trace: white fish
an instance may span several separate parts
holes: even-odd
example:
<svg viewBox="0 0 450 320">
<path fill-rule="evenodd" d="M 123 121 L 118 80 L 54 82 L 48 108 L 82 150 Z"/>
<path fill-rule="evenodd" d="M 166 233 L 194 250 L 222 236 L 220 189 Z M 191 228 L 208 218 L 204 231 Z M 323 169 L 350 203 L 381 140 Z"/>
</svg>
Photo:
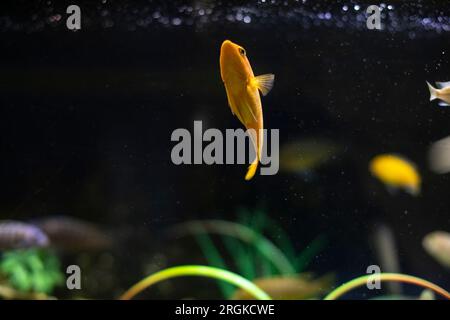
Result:
<svg viewBox="0 0 450 320">
<path fill-rule="evenodd" d="M 430 93 L 430 101 L 437 99 L 441 100 L 439 103 L 440 106 L 450 106 L 450 81 L 446 82 L 436 82 L 437 89 L 436 87 L 435 89 L 430 83 L 426 82 L 428 86 Z"/>
<path fill-rule="evenodd" d="M 450 172 L 450 136 L 446 137 L 433 143 L 430 148 L 428 154 L 429 163 L 430 169 L 436 173 L 440 174 L 444 174 Z"/>
<path fill-rule="evenodd" d="M 450 233 L 443 231 L 435 231 L 425 236 L 422 242 L 424 249 L 434 258 L 442 265 L 450 269 Z"/>
<path fill-rule="evenodd" d="M 36 226 L 18 221 L 8 220 L 0 220 L 0 250 L 7 250 L 28 248 L 35 247 L 45 247 L 49 245 L 49 240 L 46 234 L 40 229 Z"/>
</svg>

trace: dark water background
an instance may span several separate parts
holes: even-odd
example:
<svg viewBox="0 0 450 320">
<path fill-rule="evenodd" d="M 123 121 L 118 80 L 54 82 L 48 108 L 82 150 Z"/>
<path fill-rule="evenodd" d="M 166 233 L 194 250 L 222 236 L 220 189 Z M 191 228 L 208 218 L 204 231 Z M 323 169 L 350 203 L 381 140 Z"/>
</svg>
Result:
<svg viewBox="0 0 450 320">
<path fill-rule="evenodd" d="M 353 2 L 289 3 L 277 2 L 273 4 L 249 1 L 245 5 L 203 2 L 189 4 L 197 14 L 184 13 L 182 22 L 173 21 L 181 2 L 91 2 L 79 4 L 86 22 L 77 33 L 65 29 L 65 3 L 42 2 L 9 5 L 3 4 L 0 16 L 0 151 L 0 218 L 22 220 L 54 214 L 63 214 L 86 219 L 116 230 L 119 243 L 113 254 L 115 283 L 97 295 L 110 298 L 143 276 L 146 264 L 202 263 L 201 254 L 195 244 L 167 239 L 162 232 L 165 227 L 194 218 L 217 218 L 234 219 L 238 208 L 263 208 L 288 231 L 299 251 L 317 235 L 324 234 L 328 240 L 326 248 L 313 261 L 309 269 L 318 273 L 336 271 L 340 282 L 364 273 L 368 265 L 378 263 L 370 238 L 377 225 L 384 223 L 392 228 L 397 241 L 402 271 L 422 277 L 450 288 L 449 274 L 423 251 L 421 241 L 424 235 L 437 229 L 450 230 L 449 175 L 434 175 L 428 169 L 426 153 L 430 143 L 449 134 L 450 109 L 431 104 L 425 81 L 450 81 L 450 35 L 448 30 L 450 6 L 444 2 L 420 2 L 394 6 L 395 17 L 385 17 L 383 31 L 367 31 L 364 21 L 356 21 Z M 307 182 L 295 175 L 282 173 L 272 176 L 257 176 L 250 182 L 243 181 L 246 166 L 201 165 L 175 166 L 170 162 L 171 134 L 175 128 L 192 128 L 194 120 L 204 120 L 204 126 L 222 129 L 242 127 L 237 119 L 231 115 L 220 78 L 218 62 L 220 43 L 229 38 L 245 47 L 255 74 L 273 72 L 276 76 L 275 87 L 263 101 L 265 127 L 280 129 L 280 145 L 304 137 L 326 137 L 346 147 L 333 163 L 319 169 L 314 180 Z M 386 152 L 401 153 L 417 163 L 423 179 L 423 193 L 417 197 L 402 193 L 392 195 L 368 173 L 368 162 L 374 155 Z M 251 23 L 225 18 L 240 11 L 236 8 L 258 8 L 260 17 L 253 11 L 242 11 L 252 17 Z M 207 296 L 211 294 L 181 288 L 178 294 L 168 290 L 163 297 Z M 198 8 L 212 7 L 213 11 L 206 20 L 199 17 Z M 63 16 L 61 23 L 49 23 L 47 18 L 57 13 Z M 430 17 L 441 24 L 415 23 L 425 17 Z M 329 20 L 317 17 L 328 12 L 333 14 Z M 155 19 L 155 10 L 168 20 Z M 216 289 L 206 280 L 205 290 Z M 342 6 L 349 5 L 349 11 L 343 13 Z M 421 291 L 412 287 L 411 294 Z"/>
</svg>

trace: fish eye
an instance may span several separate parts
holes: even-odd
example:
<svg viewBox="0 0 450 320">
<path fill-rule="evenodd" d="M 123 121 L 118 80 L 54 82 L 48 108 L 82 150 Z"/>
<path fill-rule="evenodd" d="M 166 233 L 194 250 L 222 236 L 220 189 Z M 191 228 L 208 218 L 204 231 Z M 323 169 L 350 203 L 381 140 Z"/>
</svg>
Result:
<svg viewBox="0 0 450 320">
<path fill-rule="evenodd" d="M 242 48 L 239 48 L 239 53 L 244 56 L 246 55 L 246 51 Z"/>
</svg>

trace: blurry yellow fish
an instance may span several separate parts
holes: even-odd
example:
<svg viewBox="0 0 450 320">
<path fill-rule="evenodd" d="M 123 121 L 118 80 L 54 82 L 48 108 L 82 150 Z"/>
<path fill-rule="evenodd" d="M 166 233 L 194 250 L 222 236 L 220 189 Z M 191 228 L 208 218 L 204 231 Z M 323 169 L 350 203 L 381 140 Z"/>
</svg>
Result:
<svg viewBox="0 0 450 320">
<path fill-rule="evenodd" d="M 420 192 L 421 178 L 414 164 L 408 160 L 393 154 L 384 154 L 374 157 L 370 162 L 369 169 L 373 176 L 377 177 L 379 179 L 387 186 L 389 190 L 398 189 L 400 188 L 405 190 L 413 195 L 418 195 Z"/>
<path fill-rule="evenodd" d="M 220 54 L 220 69 L 222 81 L 224 82 L 229 105 L 233 113 L 247 129 L 253 129 L 249 131 L 251 139 L 255 148 L 256 158 L 249 167 L 245 179 L 250 180 L 255 174 L 261 155 L 263 140 L 263 118 L 261 101 L 258 89 L 264 96 L 273 88 L 274 74 L 266 74 L 255 77 L 248 59 L 247 58 L 245 49 L 229 40 L 225 40 L 222 44 Z"/>
<path fill-rule="evenodd" d="M 450 81 L 448 82 L 436 82 L 436 84 L 438 88 L 437 89 L 433 87 L 430 83 L 426 82 L 428 86 L 430 93 L 430 101 L 437 99 L 441 100 L 441 102 L 439 102 L 439 105 L 444 106 L 450 106 Z"/>
<path fill-rule="evenodd" d="M 318 298 L 321 294 L 328 292 L 332 288 L 334 281 L 334 275 L 329 274 L 317 279 L 311 279 L 310 275 L 301 274 L 296 276 L 278 276 L 256 279 L 253 283 L 266 292 L 272 299 L 279 300 L 298 300 Z M 246 292 L 240 289 L 236 291 L 232 298 L 235 300 L 249 300 L 254 298 Z"/>
<path fill-rule="evenodd" d="M 425 250 L 442 265 L 450 269 L 450 233 L 443 231 L 434 231 L 423 238 L 422 244 Z"/>
<path fill-rule="evenodd" d="M 341 147 L 332 142 L 321 138 L 314 139 L 308 138 L 303 139 L 290 142 L 282 146 L 280 153 L 280 166 L 283 171 L 293 173 L 307 173 L 315 169 L 325 163 L 339 153 Z"/>
</svg>

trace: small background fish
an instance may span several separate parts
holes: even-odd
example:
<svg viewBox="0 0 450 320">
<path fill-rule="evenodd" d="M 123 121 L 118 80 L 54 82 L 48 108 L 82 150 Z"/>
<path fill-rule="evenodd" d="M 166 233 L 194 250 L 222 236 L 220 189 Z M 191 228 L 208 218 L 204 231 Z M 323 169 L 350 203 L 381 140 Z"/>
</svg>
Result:
<svg viewBox="0 0 450 320">
<path fill-rule="evenodd" d="M 432 144 L 429 150 L 428 155 L 430 169 L 434 172 L 440 174 L 444 174 L 450 172 L 450 136 L 445 138 L 444 138 L 437 141 Z"/>
<path fill-rule="evenodd" d="M 442 265 L 450 269 L 450 233 L 443 231 L 435 231 L 426 235 L 423 240 L 422 244 L 425 250 Z"/>
<path fill-rule="evenodd" d="M 283 276 L 257 279 L 253 281 L 257 286 L 269 294 L 270 297 L 276 300 L 289 300 L 312 299 L 319 297 L 322 294 L 330 290 L 334 282 L 334 276 L 330 274 L 324 276 L 313 280 L 310 274 L 301 274 L 296 276 Z M 232 299 L 239 300 L 245 300 L 254 299 L 248 293 L 242 290 L 237 290 Z"/>
<path fill-rule="evenodd" d="M 421 177 L 414 163 L 404 157 L 394 154 L 382 154 L 374 157 L 369 164 L 369 170 L 371 174 L 383 182 L 391 193 L 399 189 L 402 189 L 413 195 L 417 195 L 420 193 L 421 185 Z"/>
<path fill-rule="evenodd" d="M 0 250 L 22 249 L 26 248 L 39 247 L 45 247 L 49 245 L 49 239 L 45 233 L 39 228 L 33 225 L 17 221 L 5 220 L 0 222 Z"/>
<path fill-rule="evenodd" d="M 308 138 L 304 139 L 300 139 L 283 145 L 280 152 L 280 167 L 282 171 L 293 173 L 304 173 L 311 172 L 337 155 L 341 150 L 340 146 L 327 139 L 319 138 Z"/>
<path fill-rule="evenodd" d="M 106 249 L 111 246 L 111 238 L 105 232 L 95 225 L 91 223 L 66 216 L 54 216 L 33 221 L 34 224 L 40 228 L 47 234 L 51 241 L 52 245 L 61 250 L 74 252 L 81 251 L 94 251 Z"/>
</svg>

